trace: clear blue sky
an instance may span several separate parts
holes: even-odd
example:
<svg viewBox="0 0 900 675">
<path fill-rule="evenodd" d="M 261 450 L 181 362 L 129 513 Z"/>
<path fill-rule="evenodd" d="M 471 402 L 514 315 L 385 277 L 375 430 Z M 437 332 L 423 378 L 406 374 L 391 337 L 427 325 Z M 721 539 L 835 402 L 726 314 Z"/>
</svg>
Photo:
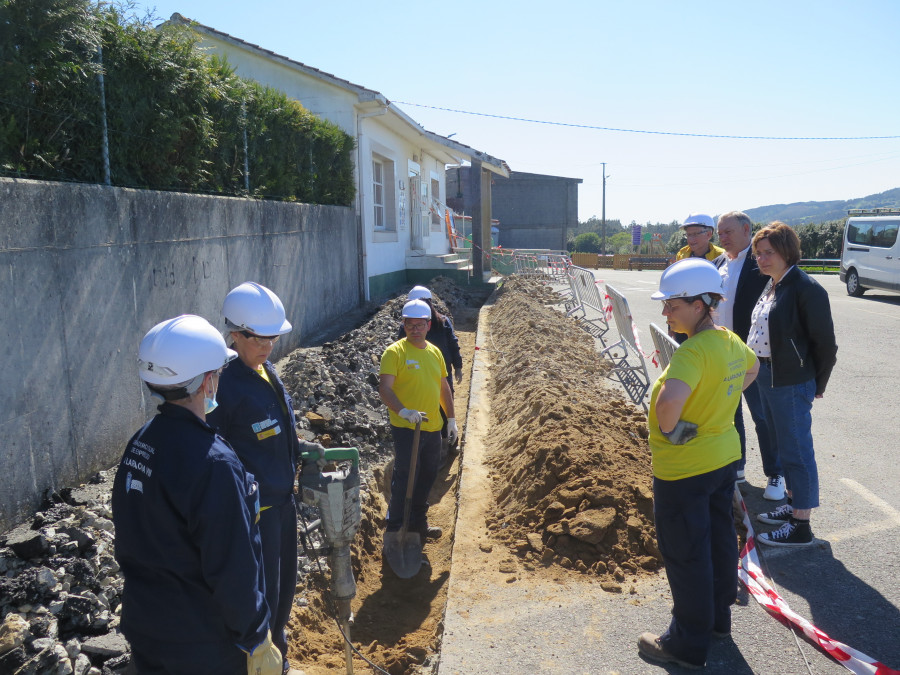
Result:
<svg viewBox="0 0 900 675">
<path fill-rule="evenodd" d="M 851 199 L 900 186 L 900 4 L 892 0 L 802 0 L 753 2 L 560 0 L 556 2 L 460 0 L 443 3 L 370 3 L 354 1 L 257 0 L 247 3 L 200 0 L 139 0 L 137 8 L 165 19 L 176 11 L 194 20 L 384 94 L 390 101 L 562 124 L 656 132 L 734 136 L 817 137 L 899 136 L 880 140 L 754 140 L 623 132 L 523 122 L 400 104 L 401 108 L 426 128 L 506 160 L 513 170 L 583 178 L 579 191 L 579 219 L 602 215 L 602 162 L 607 162 L 606 215 L 627 223 L 681 220 L 690 212 L 716 213 L 778 203 Z"/>
</svg>

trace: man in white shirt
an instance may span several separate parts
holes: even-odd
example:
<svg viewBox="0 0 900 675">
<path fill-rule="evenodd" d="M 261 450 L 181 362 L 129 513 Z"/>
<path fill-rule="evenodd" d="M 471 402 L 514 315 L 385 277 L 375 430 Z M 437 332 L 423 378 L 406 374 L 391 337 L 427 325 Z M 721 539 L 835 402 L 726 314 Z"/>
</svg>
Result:
<svg viewBox="0 0 900 675">
<path fill-rule="evenodd" d="M 719 215 L 716 233 L 725 252 L 714 261 L 724 279 L 725 299 L 719 304 L 716 322 L 732 331 L 746 342 L 751 324 L 751 313 L 768 280 L 766 276 L 761 274 L 750 249 L 753 222 L 744 212 L 734 211 Z M 763 495 L 767 500 L 783 500 L 785 491 L 783 474 L 774 437 L 767 425 L 756 382 L 742 392 L 755 426 L 764 470 L 767 477 L 767 485 Z M 746 456 L 746 436 L 741 405 L 735 414 L 735 425 L 740 436 L 742 457 L 738 469 L 738 479 L 743 481 Z"/>
</svg>

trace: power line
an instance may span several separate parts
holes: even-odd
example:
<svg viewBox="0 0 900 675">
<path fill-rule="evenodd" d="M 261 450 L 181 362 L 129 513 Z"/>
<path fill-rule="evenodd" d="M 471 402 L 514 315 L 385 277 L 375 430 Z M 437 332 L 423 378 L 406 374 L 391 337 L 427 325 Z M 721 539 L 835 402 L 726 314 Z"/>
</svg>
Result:
<svg viewBox="0 0 900 675">
<path fill-rule="evenodd" d="M 773 136 L 762 136 L 696 133 L 619 128 L 542 120 L 462 110 L 401 101 L 392 101 L 397 104 L 475 116 L 538 124 L 614 132 L 654 135 L 728 139 L 757 140 L 831 141 L 864 140 L 876 140 L 899 139 L 900 135 L 867 136 L 827 137 Z"/>
</svg>

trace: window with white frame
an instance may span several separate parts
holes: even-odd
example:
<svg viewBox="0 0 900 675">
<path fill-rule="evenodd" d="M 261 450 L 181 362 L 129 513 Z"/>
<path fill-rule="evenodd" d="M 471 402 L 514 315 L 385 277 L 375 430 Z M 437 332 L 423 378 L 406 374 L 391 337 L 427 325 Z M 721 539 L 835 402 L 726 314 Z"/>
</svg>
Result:
<svg viewBox="0 0 900 675">
<path fill-rule="evenodd" d="M 396 210 L 394 186 L 395 182 L 394 162 L 388 158 L 373 153 L 372 165 L 373 222 L 375 231 L 396 231 Z"/>
</svg>

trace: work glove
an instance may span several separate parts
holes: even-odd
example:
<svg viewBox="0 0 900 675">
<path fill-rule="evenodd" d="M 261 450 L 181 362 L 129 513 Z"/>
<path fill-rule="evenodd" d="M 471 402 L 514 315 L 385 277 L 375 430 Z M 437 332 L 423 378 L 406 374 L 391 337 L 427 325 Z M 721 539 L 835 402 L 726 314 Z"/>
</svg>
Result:
<svg viewBox="0 0 900 675">
<path fill-rule="evenodd" d="M 319 443 L 313 443 L 307 442 L 305 450 L 308 452 L 318 452 L 318 458 L 315 462 L 320 471 L 326 466 L 327 462 L 325 458 L 325 447 Z"/>
<path fill-rule="evenodd" d="M 664 432 L 660 427 L 660 431 L 673 445 L 683 445 L 697 436 L 698 425 L 684 420 L 679 420 L 671 432 Z"/>
<path fill-rule="evenodd" d="M 283 661 L 281 653 L 277 647 L 272 643 L 271 635 L 271 631 L 267 631 L 266 639 L 252 651 L 247 653 L 247 669 L 248 675 L 282 675 L 283 669 Z"/>
<path fill-rule="evenodd" d="M 451 446 L 457 441 L 459 434 L 457 423 L 455 418 L 448 418 L 447 423 L 448 439 Z"/>
<path fill-rule="evenodd" d="M 455 372 L 455 378 L 454 376 L 455 382 L 456 384 L 460 384 L 463 378 L 463 374 L 461 369 L 457 369 Z"/>
<path fill-rule="evenodd" d="M 423 419 L 422 415 L 419 411 L 402 408 L 398 413 L 400 417 L 415 425 L 421 423 Z"/>
</svg>

